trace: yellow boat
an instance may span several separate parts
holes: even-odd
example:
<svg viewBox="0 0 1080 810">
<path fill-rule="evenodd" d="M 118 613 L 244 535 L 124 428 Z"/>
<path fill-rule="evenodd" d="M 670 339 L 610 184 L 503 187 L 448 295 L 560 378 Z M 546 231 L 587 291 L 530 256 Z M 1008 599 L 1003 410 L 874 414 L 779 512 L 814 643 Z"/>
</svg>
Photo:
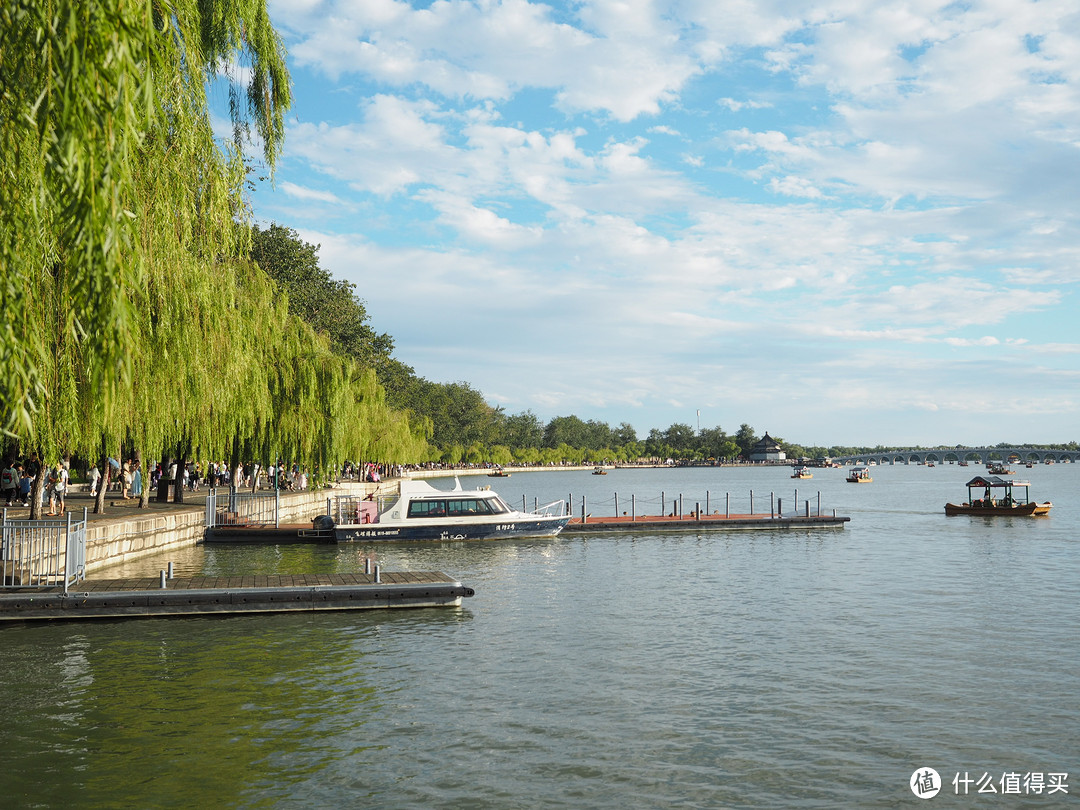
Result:
<svg viewBox="0 0 1080 810">
<path fill-rule="evenodd" d="M 874 479 L 870 476 L 868 468 L 862 467 L 860 468 L 854 468 L 849 471 L 846 481 L 852 483 L 870 483 Z"/>
</svg>

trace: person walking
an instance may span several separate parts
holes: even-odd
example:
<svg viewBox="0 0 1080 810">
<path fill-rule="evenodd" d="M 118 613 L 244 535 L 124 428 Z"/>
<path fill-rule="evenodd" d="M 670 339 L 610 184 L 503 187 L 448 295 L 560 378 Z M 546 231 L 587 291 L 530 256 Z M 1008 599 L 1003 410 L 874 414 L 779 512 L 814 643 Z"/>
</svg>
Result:
<svg viewBox="0 0 1080 810">
<path fill-rule="evenodd" d="M 0 476 L 0 497 L 5 498 L 6 506 L 11 507 L 18 491 L 19 481 L 19 473 L 13 460 L 4 463 Z"/>
<path fill-rule="evenodd" d="M 132 483 L 132 477 L 130 463 L 126 461 L 123 464 L 121 476 L 121 491 L 122 499 L 130 499 L 130 491 Z"/>
<path fill-rule="evenodd" d="M 68 472 L 62 462 L 57 462 L 49 477 L 49 485 L 50 491 L 49 500 L 50 510 L 47 514 L 51 516 L 63 515 L 65 511 L 65 500 L 69 477 Z"/>
<path fill-rule="evenodd" d="M 29 506 L 33 482 L 33 480 L 27 468 L 23 468 L 21 464 L 19 466 L 21 478 L 18 494 L 18 499 L 24 507 Z"/>
</svg>

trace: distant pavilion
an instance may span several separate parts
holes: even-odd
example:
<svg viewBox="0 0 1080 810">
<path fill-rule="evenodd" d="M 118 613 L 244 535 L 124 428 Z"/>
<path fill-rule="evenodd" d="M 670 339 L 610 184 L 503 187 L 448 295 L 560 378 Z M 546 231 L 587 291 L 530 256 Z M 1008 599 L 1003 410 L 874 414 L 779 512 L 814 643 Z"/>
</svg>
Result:
<svg viewBox="0 0 1080 810">
<path fill-rule="evenodd" d="M 752 448 L 750 454 L 750 461 L 756 463 L 761 462 L 765 463 L 786 460 L 786 455 L 777 442 L 768 435 L 767 430 L 763 437 Z"/>
</svg>

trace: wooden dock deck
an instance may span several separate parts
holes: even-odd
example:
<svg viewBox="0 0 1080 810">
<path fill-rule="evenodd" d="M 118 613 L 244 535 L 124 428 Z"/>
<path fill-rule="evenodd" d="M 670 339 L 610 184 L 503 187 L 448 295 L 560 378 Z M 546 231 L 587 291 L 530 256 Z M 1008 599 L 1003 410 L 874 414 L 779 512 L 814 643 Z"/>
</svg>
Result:
<svg viewBox="0 0 1080 810">
<path fill-rule="evenodd" d="M 291 575 L 264 575 L 233 577 L 188 577 L 168 579 L 163 589 L 160 578 L 95 580 L 82 581 L 65 593 L 62 587 L 0 591 L 0 621 L 59 620 L 312 611 L 460 606 L 462 598 L 474 596 L 474 591 L 441 572 L 382 572 L 378 584 L 372 575 L 360 573 Z"/>
<path fill-rule="evenodd" d="M 739 530 L 799 530 L 829 528 L 843 528 L 844 524 L 850 521 L 850 517 L 831 515 L 766 515 L 756 514 L 704 515 L 698 516 L 691 515 L 675 516 L 619 516 L 576 518 L 571 518 L 563 533 L 602 532 L 666 531 Z"/>
</svg>

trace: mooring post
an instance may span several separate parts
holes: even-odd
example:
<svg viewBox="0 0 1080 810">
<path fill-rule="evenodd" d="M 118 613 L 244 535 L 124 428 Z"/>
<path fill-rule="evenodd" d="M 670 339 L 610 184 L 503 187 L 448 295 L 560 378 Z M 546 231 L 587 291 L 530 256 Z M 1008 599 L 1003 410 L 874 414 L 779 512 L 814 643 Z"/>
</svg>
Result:
<svg viewBox="0 0 1080 810">
<path fill-rule="evenodd" d="M 371 557 L 365 557 L 364 562 L 364 575 L 371 575 Z"/>
<path fill-rule="evenodd" d="M 661 493 L 661 515 L 666 517 L 666 509 L 665 494 L 663 490 Z"/>
<path fill-rule="evenodd" d="M 695 502 L 695 520 L 699 523 L 701 520 L 700 502 Z"/>
<path fill-rule="evenodd" d="M 777 498 L 777 516 L 782 516 L 782 498 Z"/>
<path fill-rule="evenodd" d="M 167 571 L 161 568 L 160 573 L 159 585 L 161 589 L 166 589 L 167 585 L 167 581 L 166 577 Z"/>
<path fill-rule="evenodd" d="M 706 506 L 705 511 L 708 515 L 710 511 L 710 493 L 708 489 L 706 492 Z"/>
<path fill-rule="evenodd" d="M 773 492 L 770 492 L 770 517 L 774 519 L 776 515 L 775 508 L 775 496 Z"/>
<path fill-rule="evenodd" d="M 754 494 L 752 488 L 750 491 L 750 514 L 753 515 L 754 513 Z"/>
<path fill-rule="evenodd" d="M 636 495 L 632 495 L 631 500 L 631 516 L 632 522 L 636 522 Z"/>
<path fill-rule="evenodd" d="M 377 585 L 381 583 L 381 568 L 380 564 L 376 563 L 374 569 L 374 581 Z"/>
<path fill-rule="evenodd" d="M 681 492 L 678 497 L 678 505 L 677 509 L 678 517 L 681 521 L 684 513 L 683 506 L 683 496 Z"/>
<path fill-rule="evenodd" d="M 821 505 L 820 507 L 821 499 L 820 489 L 817 494 L 817 508 L 816 513 L 819 517 L 821 514 Z"/>
<path fill-rule="evenodd" d="M 526 497 L 528 497 L 524 494 L 523 493 L 522 499 L 523 507 L 522 505 L 522 510 L 523 512 L 527 512 L 527 502 Z"/>
<path fill-rule="evenodd" d="M 806 517 L 810 517 L 810 505 L 809 507 L 810 502 L 808 498 L 805 503 L 805 513 Z"/>
<path fill-rule="evenodd" d="M 587 498 L 584 494 L 582 497 L 581 516 L 581 520 L 582 524 L 585 524 L 587 520 L 586 507 Z"/>
<path fill-rule="evenodd" d="M 799 489 L 795 488 L 794 495 L 795 512 L 797 515 L 799 497 L 798 490 Z"/>
<path fill-rule="evenodd" d="M 725 496 L 725 518 L 730 518 L 730 493 L 726 491 Z"/>
<path fill-rule="evenodd" d="M 171 580 L 174 578 L 174 565 L 173 561 L 169 561 L 167 568 L 167 578 Z"/>
<path fill-rule="evenodd" d="M 618 518 L 619 514 L 618 495 L 616 491 L 614 494 L 614 500 L 615 516 Z"/>
</svg>

